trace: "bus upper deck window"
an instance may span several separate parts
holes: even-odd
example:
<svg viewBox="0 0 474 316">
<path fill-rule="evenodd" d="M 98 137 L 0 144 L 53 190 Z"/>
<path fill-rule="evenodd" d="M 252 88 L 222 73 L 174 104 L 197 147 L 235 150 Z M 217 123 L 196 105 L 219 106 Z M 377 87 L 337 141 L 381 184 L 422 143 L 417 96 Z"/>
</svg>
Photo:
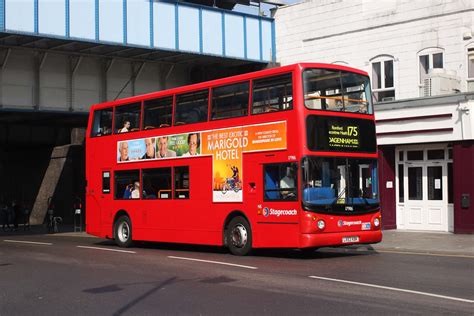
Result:
<svg viewBox="0 0 474 316">
<path fill-rule="evenodd" d="M 140 129 L 141 102 L 125 105 L 117 106 L 115 110 L 115 133 L 124 133 L 132 131 L 136 131 Z"/>
<path fill-rule="evenodd" d="M 293 96 L 292 73 L 255 80 L 253 82 L 253 95 L 252 114 L 255 114 L 287 110 L 293 109 Z"/>
<path fill-rule="evenodd" d="M 164 97 L 164 98 L 148 100 L 144 102 L 144 110 L 143 129 L 149 129 L 167 127 L 171 126 L 172 122 L 172 115 L 173 97 Z"/>
<path fill-rule="evenodd" d="M 209 93 L 208 89 L 179 95 L 176 96 L 175 121 L 174 124 L 179 125 L 194 123 L 203 122 L 207 121 L 208 113 L 208 101 Z"/>
<path fill-rule="evenodd" d="M 305 106 L 309 109 L 349 112 L 367 114 L 371 114 L 372 110 L 370 101 L 370 89 L 369 78 L 365 75 L 344 71 L 325 69 L 316 69 L 306 69 L 303 73 L 303 79 Z"/>
<path fill-rule="evenodd" d="M 248 114 L 249 86 L 249 82 L 240 83 L 218 87 L 212 89 L 212 95 L 211 118 L 216 119 L 239 117 L 244 116 Z"/>
<path fill-rule="evenodd" d="M 111 134 L 112 128 L 112 116 L 113 110 L 112 108 L 108 108 L 106 109 L 100 110 L 96 110 L 94 113 L 93 124 L 91 133 L 91 137 L 102 136 Z"/>
</svg>

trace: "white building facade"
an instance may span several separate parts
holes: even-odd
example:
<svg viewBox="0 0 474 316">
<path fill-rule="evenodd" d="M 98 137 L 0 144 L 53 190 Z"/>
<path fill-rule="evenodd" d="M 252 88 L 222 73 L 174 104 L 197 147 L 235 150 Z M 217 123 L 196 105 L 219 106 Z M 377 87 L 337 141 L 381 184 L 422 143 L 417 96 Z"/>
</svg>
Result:
<svg viewBox="0 0 474 316">
<path fill-rule="evenodd" d="M 474 233 L 474 208 L 471 201 L 474 194 L 474 174 L 474 92 L 474 49 L 474 2 L 465 0 L 396 1 L 354 0 L 313 0 L 280 8 L 275 12 L 277 61 L 283 65 L 298 62 L 319 62 L 343 64 L 364 70 L 370 74 L 374 99 L 376 103 L 377 137 L 380 153 L 380 186 L 382 190 L 382 209 L 385 228 L 470 233 Z"/>
</svg>

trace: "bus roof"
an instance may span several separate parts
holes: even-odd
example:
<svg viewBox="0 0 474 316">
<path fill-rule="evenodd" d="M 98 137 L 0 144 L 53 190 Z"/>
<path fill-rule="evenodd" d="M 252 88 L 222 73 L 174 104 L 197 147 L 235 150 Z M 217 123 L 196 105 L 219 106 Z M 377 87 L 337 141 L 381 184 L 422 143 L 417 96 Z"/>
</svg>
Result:
<svg viewBox="0 0 474 316">
<path fill-rule="evenodd" d="M 91 110 L 99 109 L 117 105 L 128 104 L 144 100 L 167 96 L 200 90 L 209 87 L 224 85 L 234 82 L 242 81 L 279 74 L 296 70 L 296 69 L 315 68 L 335 69 L 345 71 L 357 73 L 365 76 L 369 76 L 366 72 L 358 69 L 342 65 L 321 63 L 297 63 L 289 65 L 261 70 L 233 76 L 207 81 L 168 89 L 135 96 L 92 105 Z"/>
</svg>

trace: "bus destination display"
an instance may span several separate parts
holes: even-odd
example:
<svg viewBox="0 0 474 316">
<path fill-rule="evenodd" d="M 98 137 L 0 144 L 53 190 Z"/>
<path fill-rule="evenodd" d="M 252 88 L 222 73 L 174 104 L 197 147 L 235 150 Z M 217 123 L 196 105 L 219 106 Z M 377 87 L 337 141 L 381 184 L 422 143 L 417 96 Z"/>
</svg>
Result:
<svg viewBox="0 0 474 316">
<path fill-rule="evenodd" d="M 360 152 L 371 153 L 376 152 L 375 127 L 374 122 L 370 120 L 341 117 L 331 117 L 311 115 L 307 117 L 307 141 L 309 149 L 315 151 L 339 151 Z"/>
</svg>

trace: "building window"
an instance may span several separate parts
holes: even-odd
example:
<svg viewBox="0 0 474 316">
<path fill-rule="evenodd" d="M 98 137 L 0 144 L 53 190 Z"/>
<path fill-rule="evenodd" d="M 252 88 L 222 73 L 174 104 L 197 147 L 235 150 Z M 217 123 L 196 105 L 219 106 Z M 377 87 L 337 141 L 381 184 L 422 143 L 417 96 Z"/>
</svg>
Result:
<svg viewBox="0 0 474 316">
<path fill-rule="evenodd" d="M 386 58 L 378 58 L 372 61 L 372 88 L 374 97 L 376 102 L 391 101 L 395 99 L 394 74 L 394 62 L 393 58 L 384 57 Z"/>
<path fill-rule="evenodd" d="M 436 48 L 432 48 L 421 51 L 419 54 L 419 72 L 420 84 L 424 84 L 425 79 L 427 79 L 430 70 L 439 68 L 439 69 L 443 68 L 443 53 L 442 49 Z"/>
<path fill-rule="evenodd" d="M 467 68 L 468 70 L 467 81 L 467 85 L 468 91 L 474 91 L 474 47 L 472 48 L 468 48 L 467 60 L 468 64 Z"/>
</svg>

